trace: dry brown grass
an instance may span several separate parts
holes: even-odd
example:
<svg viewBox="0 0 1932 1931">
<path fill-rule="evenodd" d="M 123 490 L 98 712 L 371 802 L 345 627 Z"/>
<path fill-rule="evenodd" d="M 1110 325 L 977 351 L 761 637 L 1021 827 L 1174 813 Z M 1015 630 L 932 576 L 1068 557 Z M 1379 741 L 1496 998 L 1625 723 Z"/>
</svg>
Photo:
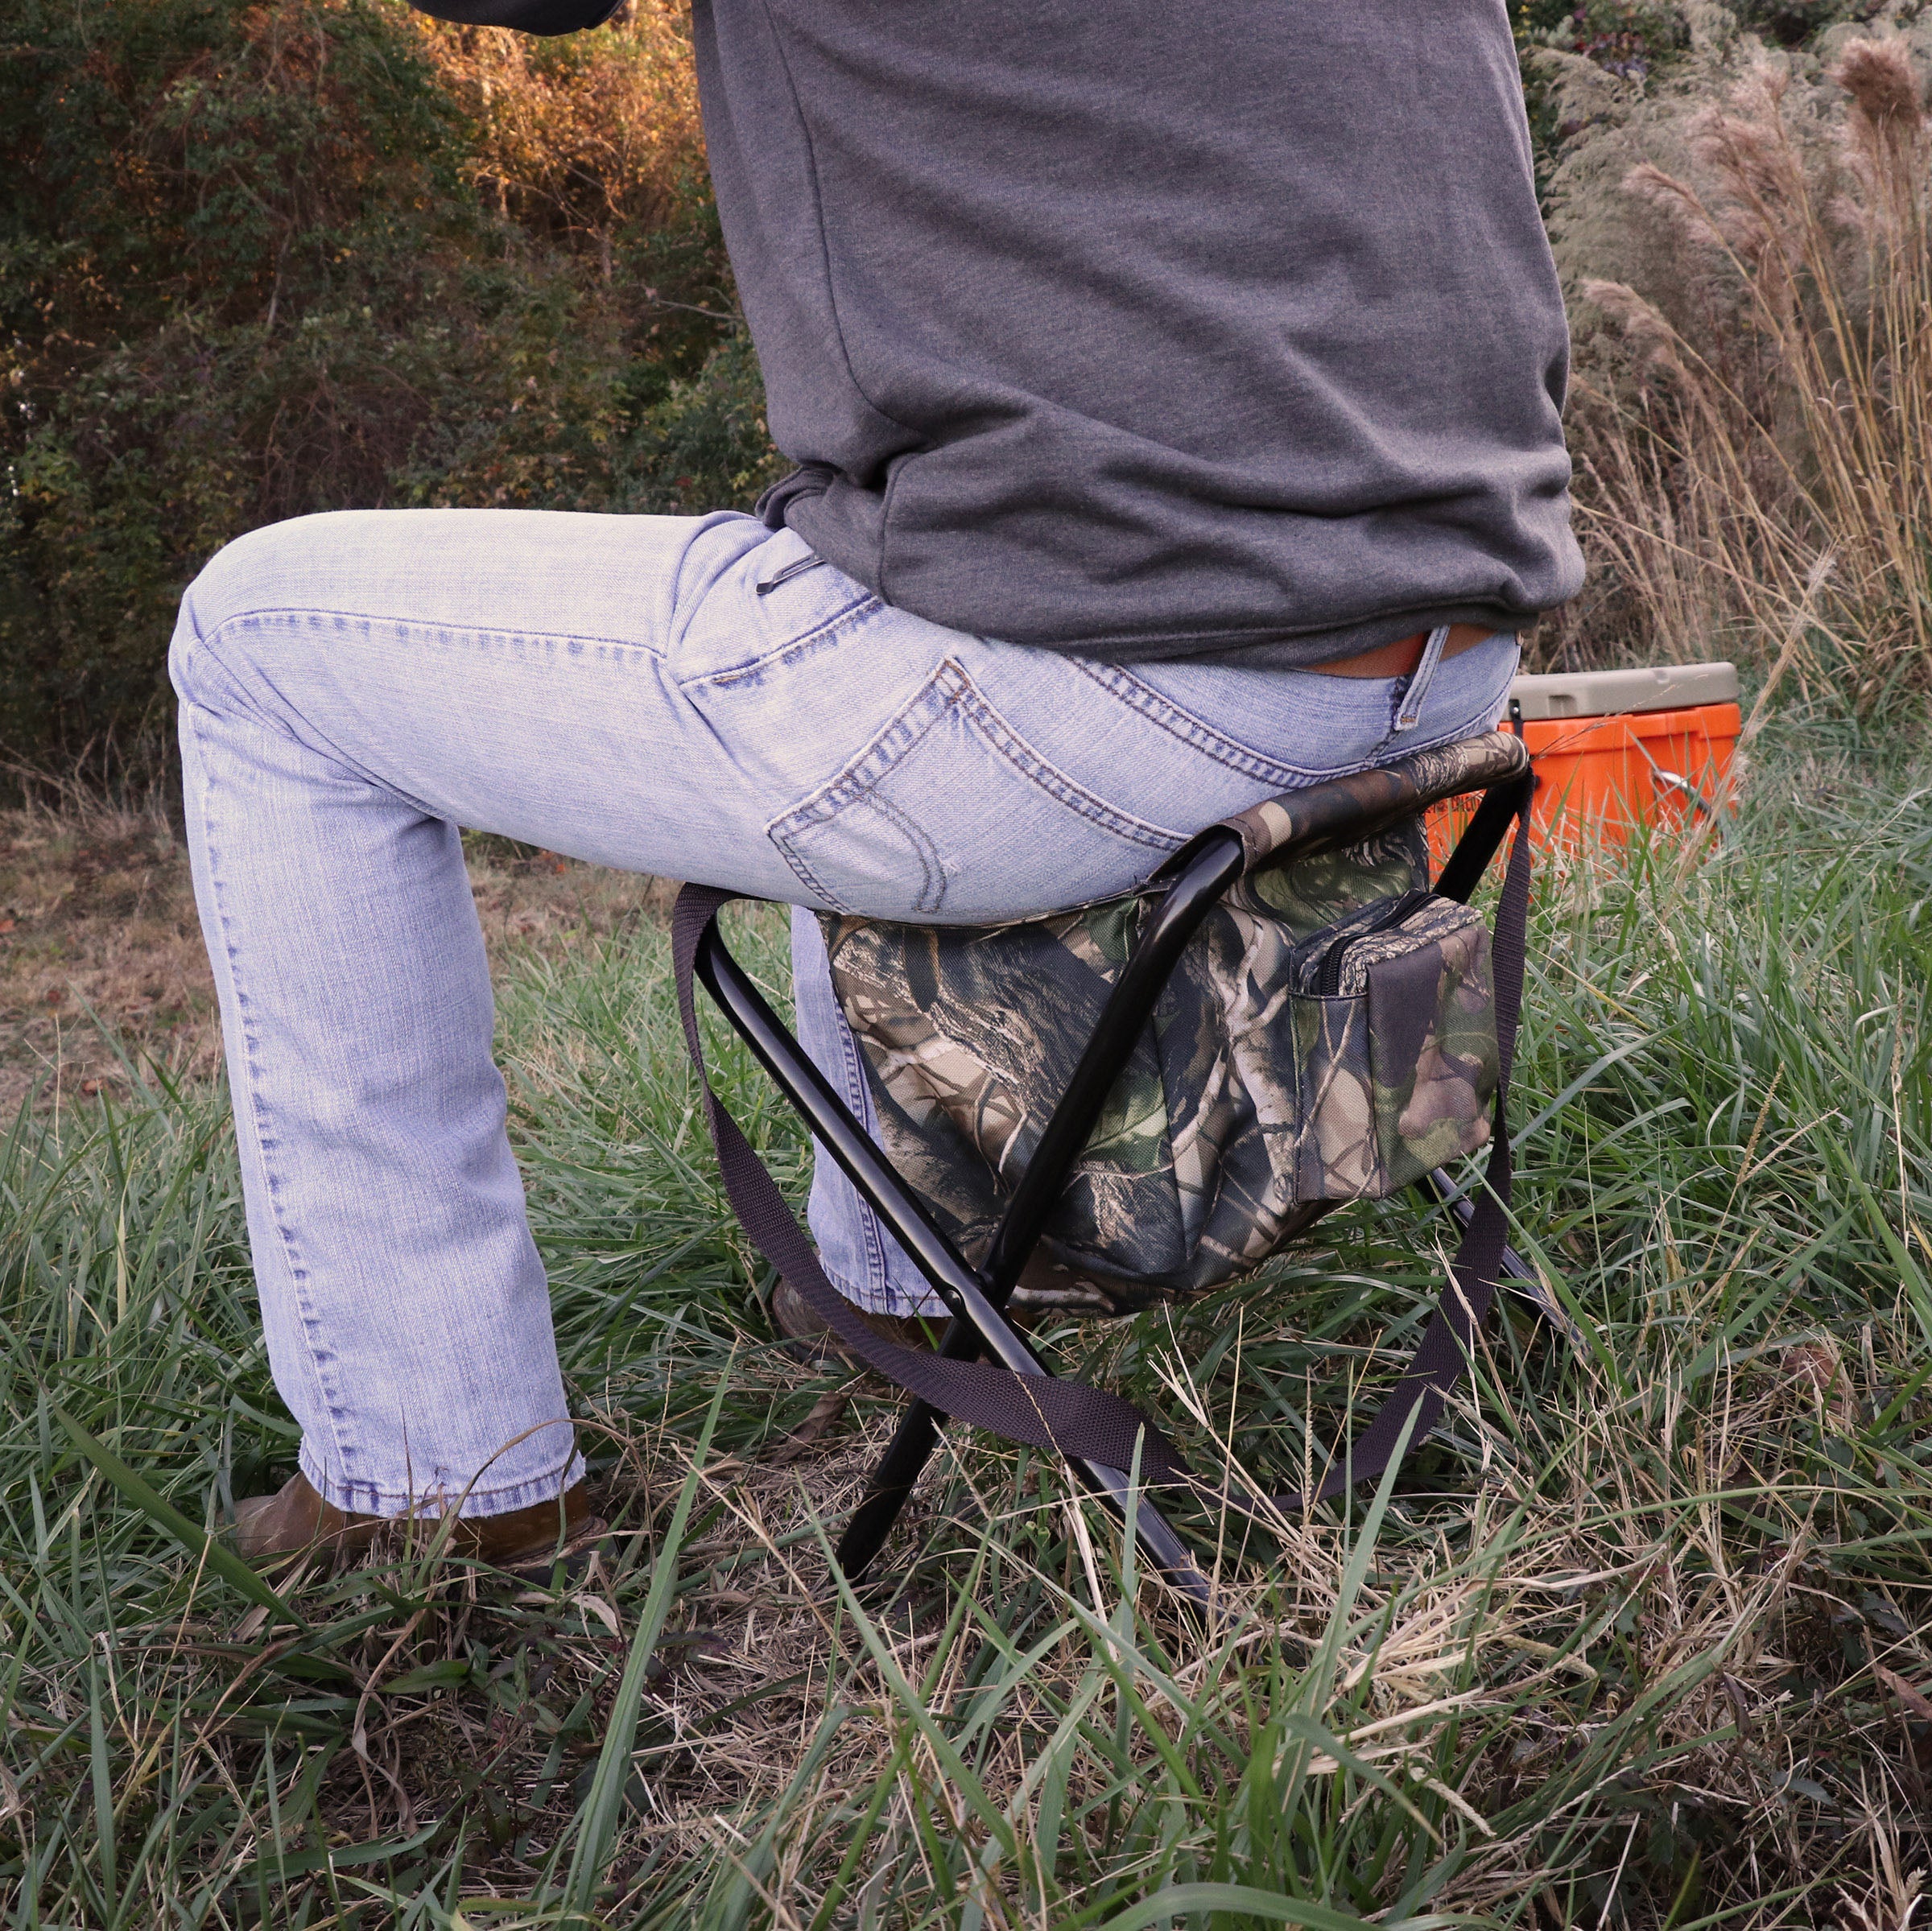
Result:
<svg viewBox="0 0 1932 1931">
<path fill-rule="evenodd" d="M 180 1077 L 209 1073 L 219 1051 L 213 988 L 188 884 L 186 856 L 158 797 L 112 803 L 73 788 L 64 798 L 0 811 L 0 1112 L 10 1118 L 31 1090 L 50 1108 L 126 1083 L 116 1039 Z"/>
<path fill-rule="evenodd" d="M 1732 653 L 1768 664 L 1795 637 L 1789 666 L 1814 698 L 1833 688 L 1860 716 L 1932 689 L 1932 148 L 1922 60 L 1903 34 L 1847 39 L 1825 69 L 1759 51 L 1713 56 L 1667 103 L 1624 104 L 1630 125 L 1616 138 L 1593 128 L 1558 194 L 1571 204 L 1567 258 L 1586 308 L 1621 330 L 1624 357 L 1583 354 L 1573 419 L 1584 527 L 1604 573 L 1619 590 L 1637 653 L 1684 660 Z M 1575 210 L 1619 198 L 1646 249 L 1624 248 L 1616 279 L 1589 270 L 1613 250 Z M 1592 147 L 1634 159 L 1613 190 Z"/>
</svg>

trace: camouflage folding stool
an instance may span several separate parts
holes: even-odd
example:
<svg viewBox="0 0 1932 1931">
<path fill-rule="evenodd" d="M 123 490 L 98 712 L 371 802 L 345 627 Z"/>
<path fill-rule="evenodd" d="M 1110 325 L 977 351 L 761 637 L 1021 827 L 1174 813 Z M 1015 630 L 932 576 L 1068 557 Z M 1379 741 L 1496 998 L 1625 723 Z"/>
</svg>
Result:
<svg viewBox="0 0 1932 1931">
<path fill-rule="evenodd" d="M 1124 1512 L 1136 1463 L 1146 1490 L 1202 1487 L 1159 1430 L 1120 1397 L 1054 1376 L 1007 1316 L 1010 1306 L 1128 1310 L 1248 1273 L 1338 1201 L 1417 1187 L 1455 1210 L 1465 1231 L 1449 1280 L 1410 1365 L 1383 1405 L 1311 1495 L 1274 1498 L 1293 1509 L 1381 1471 L 1433 1427 L 1502 1277 L 1528 1277 L 1505 1243 L 1511 1166 L 1504 1112 L 1523 972 L 1533 778 L 1521 738 L 1501 731 L 1279 796 L 1200 832 L 1134 892 L 1108 902 L 995 928 L 906 925 L 824 916 L 836 991 L 865 1058 L 883 1145 L 870 1137 L 729 955 L 716 914 L 735 893 L 687 885 L 674 914 L 674 954 L 686 1040 L 704 1078 L 692 980 L 701 980 L 784 1094 L 920 1269 L 952 1315 L 937 1354 L 885 1340 L 832 1285 L 773 1181 L 704 1081 L 706 1108 L 730 1201 L 753 1240 L 857 1356 L 915 1397 L 837 1549 L 839 1565 L 855 1579 L 876 1553 L 949 1417 L 1061 1454 L 1080 1483 Z M 1131 1515 L 1148 1555 L 1178 1588 L 1205 1602 L 1208 1587 L 1174 1529 L 1143 1493 Z M 1480 792 L 1482 798 L 1431 890 L 1422 814 L 1443 800 Z M 1493 941 L 1468 899 L 1513 823 L 1516 827 Z M 1473 1203 L 1456 1197 L 1445 1166 L 1488 1143 L 1487 1182 Z"/>
</svg>

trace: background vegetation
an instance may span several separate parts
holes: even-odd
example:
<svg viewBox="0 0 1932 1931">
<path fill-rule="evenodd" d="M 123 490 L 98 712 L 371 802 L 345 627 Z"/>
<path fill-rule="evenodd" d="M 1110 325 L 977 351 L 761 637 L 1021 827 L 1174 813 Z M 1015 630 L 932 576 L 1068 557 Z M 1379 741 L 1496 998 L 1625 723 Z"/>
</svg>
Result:
<svg viewBox="0 0 1932 1931">
<path fill-rule="evenodd" d="M 14 1 L 0 23 L 0 742 L 39 757 L 68 754 L 109 729 L 135 739 L 163 705 L 164 650 L 180 590 L 221 543 L 265 521 L 326 507 L 449 503 L 666 511 L 745 502 L 771 468 L 755 365 L 739 327 L 703 167 L 684 22 L 671 0 L 636 0 L 610 30 L 551 41 L 438 26 L 390 0 Z"/>
<path fill-rule="evenodd" d="M 1922 703 L 1932 667 L 1932 133 L 1924 105 L 1932 16 L 1895 3 L 1868 22 L 1802 34 L 1807 15 L 1773 14 L 1793 47 L 1769 47 L 1721 7 L 1690 4 L 1649 37 L 1629 29 L 1606 63 L 1552 43 L 1531 53 L 1542 121 L 1554 133 L 1546 195 L 1552 233 L 1571 292 L 1577 349 L 1570 427 L 1591 584 L 1541 642 L 1564 658 L 1736 656 L 1764 675 L 1794 671 L 1807 696 L 1870 718 Z"/>
<path fill-rule="evenodd" d="M 422 502 L 671 510 L 746 503 L 776 467 L 704 175 L 684 19 L 675 0 L 632 0 L 607 31 L 546 42 L 430 23 L 394 0 L 13 0 L 0 41 L 0 747 L 56 764 L 109 734 L 129 753 L 166 739 L 163 654 L 180 590 L 222 541 L 262 522 L 317 508 Z M 1573 423 L 1591 588 L 1531 642 L 1545 663 L 1732 654 L 1769 668 L 1790 637 L 1799 675 L 1868 716 L 1922 685 L 1928 655 L 1926 447 L 1932 362 L 1925 123 L 1890 111 L 1881 71 L 1849 92 L 1831 76 L 1850 38 L 1875 36 L 1922 71 L 1932 45 L 1924 0 L 1524 0 L 1517 14 L 1541 175 L 1577 327 Z M 1781 182 L 1752 175 L 1764 142 L 1778 150 Z"/>
<path fill-rule="evenodd" d="M 1906 1931 L 1926 1911 L 1932 1747 L 1932 773 L 1925 764 L 1932 361 L 1927 18 L 1913 0 L 1529 1 L 1517 15 L 1542 188 L 1578 337 L 1571 427 L 1591 586 L 1534 644 L 1546 662 L 1735 654 L 1756 689 L 1743 814 L 1726 833 L 1564 859 L 1539 889 L 1521 1064 L 1520 1246 L 1575 1313 L 1575 1344 L 1512 1306 L 1459 1409 L 1389 1494 L 1263 1531 L 1203 1516 L 1226 1619 L 1207 1628 L 1136 1572 L 1107 1519 L 1071 1505 L 1057 1473 L 980 1438 L 956 1438 L 867 1595 L 828 1587 L 823 1548 L 895 1410 L 869 1383 L 806 1376 L 774 1356 L 758 1267 L 720 1201 L 666 993 L 660 893 L 485 840 L 469 855 L 500 981 L 500 1054 L 600 1503 L 617 1531 L 592 1567 L 522 1585 L 400 1538 L 361 1566 L 254 1577 L 203 1538 L 231 1499 L 283 1479 L 295 1438 L 266 1373 L 208 997 L 163 790 L 71 774 L 80 745 L 152 742 L 172 600 L 208 551 L 253 522 L 332 504 L 439 501 L 687 509 L 747 499 L 772 460 L 705 190 L 679 14 L 638 0 L 614 31 L 548 44 L 429 27 L 390 0 L 13 0 L 0 27 L 0 740 L 69 769 L 0 823 L 0 991 L 32 1005 L 0 1053 L 0 1921 L 15 1927 L 1005 1927 L 1752 1926 Z M 1406 1358 L 1436 1278 L 1441 1233 L 1407 1200 L 1344 1214 L 1258 1278 L 1192 1307 L 1048 1337 L 1059 1357 L 1174 1417 L 1197 1467 L 1233 1461 L 1250 1487 L 1294 1481 Z M 714 1040 L 723 1090 L 797 1192 L 805 1150 L 737 1051 Z M 782 1004 L 782 930 L 758 914 L 738 937 Z"/>
</svg>

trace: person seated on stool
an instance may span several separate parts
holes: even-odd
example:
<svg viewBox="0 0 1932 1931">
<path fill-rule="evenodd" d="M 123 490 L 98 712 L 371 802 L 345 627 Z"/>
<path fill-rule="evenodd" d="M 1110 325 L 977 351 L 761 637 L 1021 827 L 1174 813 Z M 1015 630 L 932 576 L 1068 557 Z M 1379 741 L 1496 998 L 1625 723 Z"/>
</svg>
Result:
<svg viewBox="0 0 1932 1931">
<path fill-rule="evenodd" d="M 861 1117 L 869 1104 L 811 911 L 985 923 L 1120 894 L 1199 827 L 1271 795 L 1488 728 L 1505 699 L 1521 628 L 1579 586 L 1561 418 L 1567 345 L 1504 0 L 1241 0 L 1203 10 L 1154 0 L 984 0 L 972 7 L 887 7 L 871 0 L 693 0 L 693 29 L 711 175 L 779 448 L 798 465 L 755 510 L 683 517 L 457 510 L 337 512 L 265 526 L 222 548 L 186 592 L 172 648 L 194 882 L 218 987 L 256 1273 L 274 1378 L 303 1434 L 295 1478 L 237 1507 L 237 1545 L 250 1556 L 367 1540 L 386 1519 L 458 1510 L 457 1545 L 507 1564 L 584 1529 L 583 1482 L 492 1047 L 492 996 L 458 829 L 475 827 L 591 861 L 791 901 L 801 1035 Z M 809 1214 L 830 1277 L 862 1309 L 897 1327 L 939 1309 L 830 1162 L 819 1161 Z M 599 26 L 613 0 L 430 0 L 440 18 L 548 35 Z M 784 1289 L 774 1318 L 811 1352 L 824 1331 Z"/>
</svg>

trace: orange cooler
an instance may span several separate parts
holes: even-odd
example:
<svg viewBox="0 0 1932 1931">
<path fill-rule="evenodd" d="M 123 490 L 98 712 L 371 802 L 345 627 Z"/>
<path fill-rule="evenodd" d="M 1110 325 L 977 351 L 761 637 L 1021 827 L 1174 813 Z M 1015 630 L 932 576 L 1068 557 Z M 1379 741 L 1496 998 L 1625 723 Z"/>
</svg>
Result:
<svg viewBox="0 0 1932 1931">
<path fill-rule="evenodd" d="M 1513 683 L 1503 726 L 1519 732 L 1528 746 L 1539 782 L 1532 813 L 1539 844 L 1621 843 L 1635 826 L 1653 823 L 1679 826 L 1734 808 L 1729 789 L 1733 754 L 1741 727 L 1736 669 L 1728 662 L 1639 669 L 1520 676 Z M 1431 856 L 1439 865 L 1468 812 L 1452 806 L 1430 814 Z"/>
</svg>

